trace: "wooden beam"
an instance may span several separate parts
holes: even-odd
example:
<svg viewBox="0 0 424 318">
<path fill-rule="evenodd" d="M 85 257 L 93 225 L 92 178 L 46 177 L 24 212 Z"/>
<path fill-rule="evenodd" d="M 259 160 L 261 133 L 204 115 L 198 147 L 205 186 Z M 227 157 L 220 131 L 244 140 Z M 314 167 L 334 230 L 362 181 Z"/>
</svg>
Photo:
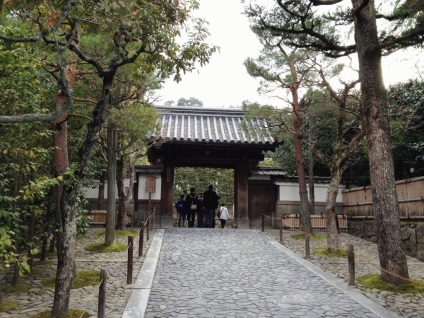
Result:
<svg viewBox="0 0 424 318">
<path fill-rule="evenodd" d="M 244 160 L 235 167 L 235 203 L 235 212 L 234 217 L 238 228 L 244 228 L 249 227 L 248 212 L 248 183 L 249 171 L 248 164 L 247 160 Z"/>
<path fill-rule="evenodd" d="M 166 161 L 164 164 L 164 168 L 162 172 L 161 195 L 161 211 L 159 211 L 160 215 L 172 214 L 173 198 L 173 194 L 174 172 L 174 165 L 173 161 Z"/>
</svg>

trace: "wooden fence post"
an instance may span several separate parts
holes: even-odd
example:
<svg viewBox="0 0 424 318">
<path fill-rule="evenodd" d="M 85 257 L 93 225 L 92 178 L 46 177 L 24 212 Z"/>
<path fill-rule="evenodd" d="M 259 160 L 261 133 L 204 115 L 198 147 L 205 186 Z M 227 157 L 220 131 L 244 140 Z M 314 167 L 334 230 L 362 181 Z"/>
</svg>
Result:
<svg viewBox="0 0 424 318">
<path fill-rule="evenodd" d="M 283 243 L 283 216 L 281 216 L 280 225 L 280 243 Z"/>
<path fill-rule="evenodd" d="M 98 302 L 98 318 L 105 318 L 105 311 L 106 293 L 106 285 L 107 275 L 106 270 L 102 269 L 101 268 L 100 275 L 99 295 Z"/>
<path fill-rule="evenodd" d="M 354 252 L 354 248 L 352 244 L 349 244 L 348 247 L 348 262 L 349 280 L 349 285 L 355 285 L 355 267 Z"/>
<path fill-rule="evenodd" d="M 264 226 L 265 216 L 262 210 L 262 232 L 264 232 Z"/>
<path fill-rule="evenodd" d="M 144 230 L 144 222 L 141 222 L 141 227 L 139 233 L 139 247 L 138 258 L 140 258 L 142 256 L 143 252 Z"/>
<path fill-rule="evenodd" d="M 152 231 L 155 227 L 156 229 L 156 207 L 153 207 L 153 227 Z M 162 227 L 162 213 L 159 213 L 159 227 Z"/>
<path fill-rule="evenodd" d="M 132 284 L 133 277 L 133 236 L 128 236 L 128 254 L 127 273 L 127 284 Z"/>
<path fill-rule="evenodd" d="M 310 259 L 310 235 L 307 233 L 305 233 L 305 257 L 306 259 Z"/>
</svg>

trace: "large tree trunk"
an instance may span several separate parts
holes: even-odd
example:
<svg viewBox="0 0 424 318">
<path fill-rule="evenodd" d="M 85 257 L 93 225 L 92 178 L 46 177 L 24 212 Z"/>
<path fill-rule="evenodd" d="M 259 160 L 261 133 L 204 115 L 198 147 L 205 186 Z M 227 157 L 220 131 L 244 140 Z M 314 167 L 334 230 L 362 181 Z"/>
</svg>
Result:
<svg viewBox="0 0 424 318">
<path fill-rule="evenodd" d="M 102 172 L 102 173 L 99 180 L 99 184 L 97 205 L 97 209 L 100 210 L 104 210 L 105 208 L 105 193 L 104 193 L 107 176 L 105 172 Z"/>
<path fill-rule="evenodd" d="M 56 281 L 54 299 L 52 313 L 53 317 L 65 317 L 68 311 L 71 285 L 75 275 L 75 253 L 76 231 L 76 225 L 75 212 L 77 204 L 75 198 L 77 197 L 76 192 L 78 185 L 76 185 L 67 193 L 65 190 L 62 195 L 62 199 L 64 203 L 62 206 L 62 228 L 58 230 L 61 232 L 60 239 L 58 246 L 58 260 L 56 276 Z"/>
<path fill-rule="evenodd" d="M 315 200 L 314 173 L 313 171 L 314 167 L 314 157 L 312 144 L 314 140 L 314 135 L 313 131 L 314 127 L 314 120 L 313 116 L 309 116 L 309 134 L 308 138 L 310 143 L 308 148 L 308 169 L 309 189 L 309 193 L 310 211 L 310 215 L 314 215 L 315 213 Z"/>
<path fill-rule="evenodd" d="M 377 48 L 378 42 L 374 0 L 370 0 L 368 4 L 354 15 L 355 33 L 359 63 L 359 71 L 361 83 L 362 101 L 366 125 L 366 138 L 369 155 L 370 175 L 371 181 L 375 227 L 381 270 L 382 279 L 388 282 L 396 284 L 409 282 L 409 276 L 406 257 L 401 245 L 400 218 L 395 182 L 392 149 L 390 134 L 386 93 L 382 78 L 381 61 L 381 50 Z M 353 7 L 359 7 L 362 1 L 352 0 Z"/>
<path fill-rule="evenodd" d="M 62 186 L 58 186 L 56 190 L 56 221 L 58 229 L 57 236 L 57 255 L 58 259 L 54 298 L 52 314 L 56 317 L 62 317 L 66 315 L 68 309 L 70 293 L 70 287 L 75 276 L 74 251 L 74 247 L 76 232 L 75 214 L 66 207 L 63 206 L 63 196 L 64 190 Z M 67 134 L 68 130 L 67 119 L 67 112 L 53 122 L 55 128 L 54 141 L 55 148 L 54 155 L 54 165 L 55 171 L 58 176 L 62 175 L 69 169 L 68 146 L 68 138 Z M 65 75 L 68 82 L 69 87 L 72 88 L 76 78 L 77 72 L 73 65 L 68 65 L 65 71 Z M 66 100 L 66 97 L 61 91 L 58 96 L 56 108 L 60 109 Z"/>
<path fill-rule="evenodd" d="M 125 185 L 124 181 L 125 177 L 124 172 L 124 158 L 122 155 L 117 161 L 117 172 L 116 176 L 117 182 L 118 197 L 119 201 L 118 206 L 118 212 L 117 217 L 116 228 L 120 230 L 124 230 L 126 226 L 126 221 L 125 223 L 126 215 L 128 210 L 129 202 L 127 194 L 125 192 Z"/>
<path fill-rule="evenodd" d="M 298 176 L 299 189 L 300 203 L 300 224 L 301 230 L 308 234 L 312 234 L 312 227 L 311 225 L 308 195 L 304 163 L 303 161 L 302 146 L 301 141 L 299 137 L 300 133 L 300 109 L 298 93 L 298 88 L 296 84 L 295 85 L 296 87 L 292 88 L 293 105 L 293 128 L 294 132 L 293 134 L 295 157 L 296 161 L 296 165 Z"/>
<path fill-rule="evenodd" d="M 116 222 L 116 196 L 115 192 L 116 182 L 116 156 L 115 152 L 116 146 L 116 132 L 114 128 L 113 124 L 109 123 L 107 134 L 107 148 L 108 156 L 107 154 L 108 166 L 107 170 L 108 172 L 107 195 L 107 218 L 105 240 L 105 246 L 109 246 L 113 243 L 114 239 L 114 234 Z"/>
<path fill-rule="evenodd" d="M 93 120 L 88 125 L 88 131 L 84 142 L 79 152 L 79 165 L 74 175 L 75 181 L 68 187 L 64 189 L 62 197 L 62 226 L 60 229 L 62 237 L 58 252 L 58 263 L 55 292 L 52 313 L 54 317 L 65 317 L 67 313 L 69 305 L 70 289 L 74 273 L 74 265 L 75 257 L 74 253 L 76 234 L 76 230 L 75 213 L 77 205 L 76 198 L 77 194 L 81 187 L 81 182 L 87 175 L 91 153 L 97 139 L 102 126 L 105 122 L 107 111 L 110 107 L 111 91 L 115 70 L 103 74 L 103 78 L 102 97 L 98 102 L 93 112 Z"/>
<path fill-rule="evenodd" d="M 330 183 L 327 189 L 326 208 L 326 217 L 327 239 L 327 249 L 332 252 L 337 252 L 340 248 L 340 241 L 339 232 L 337 224 L 336 204 L 336 200 L 340 183 L 342 172 L 337 168 L 332 171 Z"/>
</svg>

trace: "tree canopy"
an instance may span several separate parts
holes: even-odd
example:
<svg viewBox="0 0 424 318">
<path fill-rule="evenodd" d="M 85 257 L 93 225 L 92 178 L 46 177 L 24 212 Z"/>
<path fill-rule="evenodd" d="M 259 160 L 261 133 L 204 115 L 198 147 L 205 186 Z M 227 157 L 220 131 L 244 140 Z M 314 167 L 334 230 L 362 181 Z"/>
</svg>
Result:
<svg viewBox="0 0 424 318">
<path fill-rule="evenodd" d="M 34 63 L 24 65 L 30 74 L 36 67 L 40 69 L 35 76 L 51 79 L 43 82 L 31 74 L 29 80 L 14 81 L 12 72 L 7 73 L 7 78 L 3 83 L 7 89 L 4 97 L 12 101 L 19 100 L 19 96 L 13 92 L 15 83 L 24 83 L 22 91 L 29 86 L 47 88 L 50 83 L 53 90 L 59 90 L 59 94 L 49 92 L 48 98 L 36 100 L 33 88 L 26 90 L 24 95 L 32 103 L 12 103 L 19 106 L 0 113 L 0 123 L 19 123 L 36 124 L 40 122 L 51 123 L 60 118 L 55 124 L 55 131 L 73 116 L 86 119 L 87 123 L 75 139 L 70 137 L 71 143 L 76 145 L 78 150 L 72 149 L 71 165 L 64 159 L 61 171 L 56 169 L 63 187 L 56 206 L 60 213 L 56 218 L 59 236 L 58 266 L 53 307 L 53 316 L 65 316 L 68 308 L 70 287 L 75 274 L 73 249 L 76 231 L 76 213 L 80 205 L 79 196 L 80 189 L 92 173 L 92 156 L 107 118 L 115 106 L 129 104 L 128 99 L 141 98 L 142 104 L 146 106 L 146 93 L 135 88 L 134 82 L 138 80 L 151 89 L 154 82 L 159 83 L 171 76 L 180 81 L 180 74 L 208 62 L 217 47 L 204 43 L 208 34 L 204 20 L 196 18 L 192 13 L 199 5 L 197 0 L 175 1 L 164 0 L 154 1 L 99 1 L 95 2 L 83 0 L 51 1 L 1 1 L 0 51 L 6 63 L 14 63 L 15 54 L 11 49 L 22 47 L 34 56 Z M 66 138 L 64 134 L 61 152 L 56 150 L 55 154 L 68 154 Z M 17 186 L 18 192 L 26 185 L 22 183 Z M 25 107 L 33 103 L 38 108 Z M 69 114 L 73 111 L 81 110 L 79 114 Z M 82 110 L 82 104 L 91 106 Z M 39 107 L 40 100 L 44 107 Z M 150 77 L 151 83 L 147 85 Z"/>
<path fill-rule="evenodd" d="M 409 282 L 409 277 L 406 258 L 401 246 L 400 227 L 400 216 L 395 185 L 395 178 L 390 131 L 386 90 L 383 83 L 381 61 L 382 57 L 404 48 L 413 47 L 421 47 L 424 40 L 424 15 L 423 6 L 416 1 L 394 1 L 377 3 L 373 0 L 364 1 L 352 0 L 350 6 L 341 6 L 343 0 L 310 0 L 290 1 L 276 0 L 273 5 L 266 6 L 252 1 L 246 9 L 246 14 L 253 23 L 252 29 L 268 42 L 273 39 L 292 49 L 303 49 L 315 51 L 327 57 L 336 58 L 355 54 L 358 64 L 361 87 L 361 100 L 369 162 L 371 185 L 373 189 L 373 202 L 375 226 L 378 244 L 382 279 L 391 283 L 400 284 Z"/>
</svg>

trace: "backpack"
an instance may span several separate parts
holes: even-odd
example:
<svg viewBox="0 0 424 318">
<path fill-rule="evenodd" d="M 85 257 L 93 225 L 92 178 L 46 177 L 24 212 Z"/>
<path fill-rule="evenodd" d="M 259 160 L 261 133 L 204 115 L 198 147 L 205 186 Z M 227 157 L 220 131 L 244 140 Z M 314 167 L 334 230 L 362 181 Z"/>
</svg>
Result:
<svg viewBox="0 0 424 318">
<path fill-rule="evenodd" d="M 175 205 L 176 207 L 177 212 L 180 213 L 184 210 L 183 201 L 184 200 L 178 200 Z"/>
<path fill-rule="evenodd" d="M 188 194 L 186 197 L 185 206 L 186 209 L 189 210 L 196 210 L 197 208 L 197 199 L 195 195 Z"/>
</svg>

